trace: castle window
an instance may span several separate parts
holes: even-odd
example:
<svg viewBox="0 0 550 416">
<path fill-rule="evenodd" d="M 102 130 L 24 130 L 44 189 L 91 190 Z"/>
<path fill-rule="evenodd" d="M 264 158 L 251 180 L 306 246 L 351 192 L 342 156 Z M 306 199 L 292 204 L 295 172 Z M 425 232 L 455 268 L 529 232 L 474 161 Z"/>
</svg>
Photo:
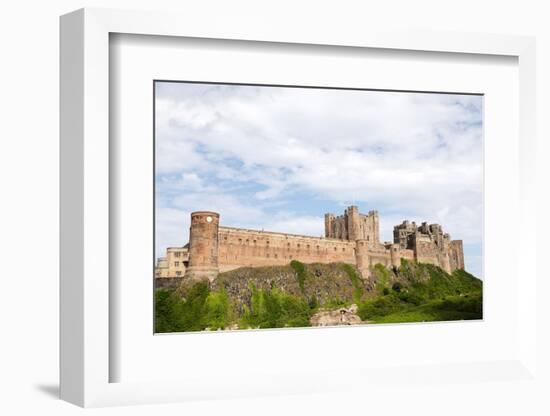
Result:
<svg viewBox="0 0 550 416">
<path fill-rule="evenodd" d="M 342 252 L 345 252 L 345 248 L 342 248 Z"/>
<path fill-rule="evenodd" d="M 253 240 L 253 242 L 255 245 L 257 241 L 255 240 Z"/>
<path fill-rule="evenodd" d="M 318 244 L 317 247 L 316 247 L 318 251 L 320 250 L 320 246 Z"/>
<path fill-rule="evenodd" d="M 308 251 L 310 249 L 310 245 L 308 243 L 307 247 Z"/>
<path fill-rule="evenodd" d="M 334 251 L 337 251 L 337 247 L 334 247 Z"/>
<path fill-rule="evenodd" d="M 176 257 L 180 257 L 181 253 L 179 252 L 175 252 L 174 255 Z"/>
<path fill-rule="evenodd" d="M 181 276 L 181 271 L 176 271 L 176 276 Z"/>
<path fill-rule="evenodd" d="M 277 258 L 278 258 L 278 254 L 274 254 L 274 257 Z"/>
<path fill-rule="evenodd" d="M 270 242 L 269 241 L 268 239 L 266 242 L 266 243 L 268 246 Z"/>
<path fill-rule="evenodd" d="M 289 243 L 287 243 L 287 246 L 290 247 L 292 245 Z"/>
<path fill-rule="evenodd" d="M 242 239 L 240 237 L 239 239 L 239 243 L 242 243 Z"/>
<path fill-rule="evenodd" d="M 177 262 L 174 262 L 174 266 L 177 267 L 179 267 L 179 261 L 175 261 Z"/>
<path fill-rule="evenodd" d="M 297 244 L 297 247 L 300 248 L 300 244 Z"/>
</svg>

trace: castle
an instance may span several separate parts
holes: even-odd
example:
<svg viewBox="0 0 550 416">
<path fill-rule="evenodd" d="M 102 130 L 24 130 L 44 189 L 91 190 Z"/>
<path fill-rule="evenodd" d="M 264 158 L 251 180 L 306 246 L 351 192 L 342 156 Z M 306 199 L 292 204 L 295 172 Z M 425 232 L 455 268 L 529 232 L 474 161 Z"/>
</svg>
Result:
<svg viewBox="0 0 550 416">
<path fill-rule="evenodd" d="M 394 227 L 393 242 L 381 243 L 379 239 L 379 216 L 377 211 L 370 211 L 366 214 L 360 214 L 357 206 L 349 206 L 342 215 L 325 214 L 325 237 L 318 237 L 220 226 L 220 215 L 214 212 L 202 211 L 191 213 L 191 221 L 189 243 L 182 247 L 172 247 L 167 249 L 166 256 L 158 259 L 155 271 L 155 278 L 172 278 L 183 277 L 197 280 L 204 279 L 213 280 L 219 273 L 242 267 L 253 267 L 275 265 L 285 265 L 294 259 L 306 263 L 320 263 L 343 262 L 355 265 L 364 278 L 369 278 L 369 266 L 380 263 L 387 267 L 399 267 L 402 258 L 436 265 L 449 272 L 459 269 L 464 269 L 463 240 L 451 240 L 450 235 L 443 232 L 441 225 L 423 223 L 418 227 L 415 222 L 404 221 Z"/>
</svg>

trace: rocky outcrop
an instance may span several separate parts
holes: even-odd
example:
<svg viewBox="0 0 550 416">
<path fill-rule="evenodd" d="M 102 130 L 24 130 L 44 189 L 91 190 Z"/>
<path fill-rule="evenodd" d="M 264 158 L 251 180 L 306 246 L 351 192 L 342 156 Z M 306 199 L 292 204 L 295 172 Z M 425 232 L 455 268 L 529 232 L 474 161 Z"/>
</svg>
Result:
<svg viewBox="0 0 550 416">
<path fill-rule="evenodd" d="M 357 314 L 358 306 L 354 304 L 347 308 L 343 307 L 335 310 L 323 310 L 316 313 L 309 319 L 312 326 L 325 326 L 348 325 L 360 324 L 362 322 L 360 318 Z"/>
<path fill-rule="evenodd" d="M 302 298 L 308 301 L 314 300 L 321 308 L 327 303 L 337 301 L 348 302 L 352 300 L 355 293 L 367 293 L 373 289 L 372 283 L 357 276 L 355 281 L 350 277 L 349 270 L 345 267 L 351 267 L 355 270 L 354 266 L 346 265 L 342 263 L 334 263 L 328 264 L 315 263 L 303 265 L 304 269 L 302 275 L 289 266 L 245 267 L 219 274 L 217 278 L 212 282 L 212 290 L 225 289 L 231 299 L 235 300 L 237 304 L 249 304 L 251 295 L 251 286 L 265 290 L 276 288 L 288 294 Z"/>
</svg>

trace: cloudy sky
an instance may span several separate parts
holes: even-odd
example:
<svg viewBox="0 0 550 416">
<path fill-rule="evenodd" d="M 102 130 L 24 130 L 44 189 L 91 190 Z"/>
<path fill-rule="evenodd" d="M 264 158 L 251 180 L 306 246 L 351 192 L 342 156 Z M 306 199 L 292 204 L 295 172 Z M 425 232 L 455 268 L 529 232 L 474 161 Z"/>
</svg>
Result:
<svg viewBox="0 0 550 416">
<path fill-rule="evenodd" d="M 392 227 L 405 219 L 441 224 L 453 239 L 464 239 L 466 269 L 482 278 L 482 97 L 461 95 L 224 85 L 156 82 L 156 256 L 163 255 L 167 246 L 181 246 L 188 242 L 189 213 L 196 210 L 212 210 L 220 213 L 222 225 L 295 233 L 317 236 L 324 235 L 324 212 L 339 214 L 350 204 L 358 205 L 361 213 L 376 208 L 380 214 L 382 241 L 392 241 Z"/>
</svg>

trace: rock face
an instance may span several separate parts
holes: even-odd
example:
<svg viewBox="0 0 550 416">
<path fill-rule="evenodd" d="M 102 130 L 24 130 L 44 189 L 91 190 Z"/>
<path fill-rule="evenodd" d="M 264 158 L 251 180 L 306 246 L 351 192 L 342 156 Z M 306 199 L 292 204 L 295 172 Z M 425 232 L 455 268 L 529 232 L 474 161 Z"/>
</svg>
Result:
<svg viewBox="0 0 550 416">
<path fill-rule="evenodd" d="M 301 285 L 295 270 L 288 266 L 277 266 L 250 268 L 242 268 L 220 274 L 212 283 L 212 290 L 225 289 L 230 297 L 235 300 L 238 305 L 250 304 L 251 291 L 250 287 L 252 283 L 257 289 L 269 289 L 276 288 L 288 294 L 300 297 L 308 301 L 314 298 L 322 308 L 325 303 L 336 300 L 348 301 L 352 299 L 355 288 L 353 282 L 345 269 L 345 265 L 341 263 L 321 264 L 304 264 L 304 278 Z M 356 283 L 363 293 L 373 290 L 373 283 L 359 277 Z"/>
<path fill-rule="evenodd" d="M 181 278 L 166 277 L 162 277 L 160 278 L 155 278 L 154 282 L 155 288 L 156 289 L 175 289 L 179 287 L 183 279 L 180 277 Z"/>
<path fill-rule="evenodd" d="M 348 308 L 343 307 L 335 310 L 329 311 L 320 311 L 315 314 L 310 318 L 310 322 L 312 326 L 326 326 L 347 325 L 351 325 L 360 324 L 361 320 L 357 313 L 357 305 L 353 304 Z"/>
</svg>

